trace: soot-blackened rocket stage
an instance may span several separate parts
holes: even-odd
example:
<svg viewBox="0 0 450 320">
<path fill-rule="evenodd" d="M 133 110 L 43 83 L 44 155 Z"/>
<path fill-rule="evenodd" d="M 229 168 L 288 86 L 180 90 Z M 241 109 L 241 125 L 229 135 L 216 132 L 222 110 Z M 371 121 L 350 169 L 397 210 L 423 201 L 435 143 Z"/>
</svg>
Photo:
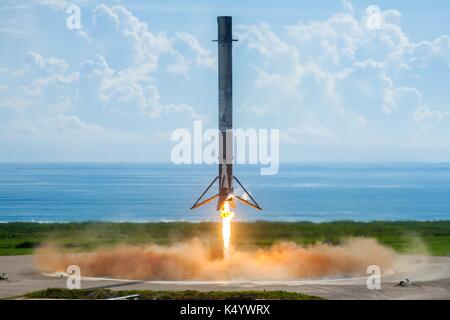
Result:
<svg viewBox="0 0 450 320">
<path fill-rule="evenodd" d="M 233 174 L 233 143 L 232 120 L 232 42 L 237 40 L 232 39 L 232 17 L 228 16 L 222 16 L 217 18 L 218 26 L 218 39 L 213 41 L 218 41 L 218 98 L 219 96 L 218 124 L 220 135 L 220 140 L 218 174 L 191 208 L 195 209 L 218 198 L 217 207 L 217 211 L 224 207 L 225 201 L 229 202 L 231 207 L 235 207 L 235 199 L 239 200 L 245 204 L 259 210 L 263 210 L 236 177 Z M 233 181 L 236 181 L 248 196 L 252 202 L 233 193 Z M 218 182 L 219 190 L 218 194 L 204 200 L 202 199 L 217 180 Z"/>
</svg>

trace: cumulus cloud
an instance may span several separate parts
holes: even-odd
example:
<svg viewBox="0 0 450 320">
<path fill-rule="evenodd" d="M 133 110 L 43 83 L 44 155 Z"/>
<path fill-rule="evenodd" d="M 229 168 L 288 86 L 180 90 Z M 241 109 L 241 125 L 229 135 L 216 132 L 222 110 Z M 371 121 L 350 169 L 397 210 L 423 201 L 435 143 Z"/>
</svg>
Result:
<svg viewBox="0 0 450 320">
<path fill-rule="evenodd" d="M 39 96 L 43 95 L 46 88 L 53 86 L 53 89 L 58 89 L 62 94 L 61 90 L 69 89 L 71 91 L 70 86 L 76 83 L 79 79 L 79 72 L 69 72 L 68 69 L 69 66 L 64 59 L 53 57 L 44 58 L 41 54 L 34 52 L 29 52 L 26 57 L 26 61 L 28 66 L 28 79 L 32 79 L 24 89 L 32 96 Z"/>
<path fill-rule="evenodd" d="M 65 148 L 64 143 L 75 144 L 80 148 L 90 145 L 92 150 L 101 150 L 98 145 L 94 147 L 95 142 L 120 143 L 125 147 L 135 144 L 135 152 L 140 158 L 144 145 L 169 140 L 170 134 L 161 131 L 155 119 L 172 117 L 181 121 L 189 121 L 193 119 L 208 119 L 190 105 L 183 96 L 162 94 L 163 81 L 170 81 L 174 74 L 189 78 L 194 68 L 210 71 L 214 71 L 215 60 L 210 50 L 202 46 L 195 36 L 185 31 L 169 34 L 155 26 L 152 21 L 140 19 L 123 5 L 108 5 L 86 0 L 72 1 L 34 0 L 20 13 L 29 14 L 25 10 L 33 10 L 40 6 L 38 19 L 49 15 L 65 19 L 67 15 L 66 10 L 69 4 L 79 5 L 82 10 L 82 30 L 63 30 L 65 36 L 73 34 L 87 41 L 80 41 L 73 37 L 66 37 L 81 47 L 71 53 L 63 48 L 58 52 L 67 52 L 60 55 L 52 54 L 51 45 L 44 51 L 35 49 L 30 45 L 23 62 L 13 67 L 0 66 L 0 134 L 2 141 L 10 141 L 8 147 L 4 144 L 4 150 L 11 149 L 17 150 L 15 141 L 27 141 L 24 145 L 40 140 L 45 149 L 61 150 L 72 151 Z M 20 10 L 8 5 L 3 11 Z M 118 129 L 114 129 L 119 117 L 122 121 Z M 130 123 L 140 122 L 140 126 L 133 127 Z M 13 28 L 13 23 L 7 21 L 8 27 Z M 32 37 L 27 31 L 23 36 Z M 61 45 L 67 44 L 64 37 Z M 42 30 L 48 24 L 42 23 Z M 10 45 L 9 52 L 15 52 Z M 17 19 L 25 19 L 21 14 Z M 184 80 L 177 76 L 177 81 Z"/>
<path fill-rule="evenodd" d="M 402 13 L 396 10 L 380 10 L 381 23 L 378 28 L 368 28 L 366 14 L 357 15 L 350 1 L 342 1 L 343 10 L 326 19 L 303 22 L 285 26 L 282 32 L 275 32 L 269 23 L 238 26 L 238 35 L 243 45 L 258 56 L 252 61 L 255 77 L 252 95 L 262 97 L 244 104 L 258 115 L 265 116 L 271 113 L 289 115 L 290 129 L 285 131 L 288 141 L 299 142 L 298 136 L 320 134 L 324 140 L 333 135 L 336 141 L 354 141 L 356 136 L 361 142 L 378 140 L 386 133 L 392 139 L 394 130 L 408 130 L 411 136 L 418 132 L 415 123 L 423 121 L 445 121 L 448 114 L 446 106 L 433 106 L 426 99 L 424 93 L 428 88 L 428 84 L 421 81 L 420 75 L 437 63 L 444 69 L 450 67 L 450 41 L 447 35 L 416 43 L 410 39 L 401 26 Z M 373 131 L 372 121 L 377 122 L 378 126 L 385 126 L 384 131 Z M 311 130 L 315 128 L 327 128 L 326 135 L 324 130 Z M 399 140 L 404 139 L 403 135 L 398 135 Z M 447 93 L 441 92 L 442 97 Z"/>
<path fill-rule="evenodd" d="M 110 67 L 108 63 L 104 57 L 96 54 L 92 60 L 88 60 L 83 63 L 83 75 L 89 83 L 97 88 L 100 100 L 109 108 L 126 107 L 131 107 L 138 106 L 143 114 L 152 118 L 156 118 L 163 115 L 185 113 L 196 119 L 202 118 L 193 108 L 186 104 L 165 104 L 161 102 L 161 97 L 158 89 L 151 75 L 156 67 L 153 63 L 144 63 L 135 68 L 127 68 L 117 71 Z"/>
<path fill-rule="evenodd" d="M 54 57 L 44 58 L 41 54 L 34 52 L 29 52 L 27 56 L 26 55 L 26 60 L 30 66 L 46 72 L 47 73 L 58 72 L 62 72 L 68 69 L 68 64 L 63 60 L 65 59 L 61 59 Z"/>
<path fill-rule="evenodd" d="M 79 73 L 70 71 L 69 64 L 63 59 L 52 56 L 47 58 L 36 52 L 29 52 L 25 58 L 25 67 L 14 71 L 8 72 L 8 79 L 9 81 L 8 90 L 0 90 L 0 108 L 5 109 L 9 109 L 13 115 L 15 111 L 20 114 L 26 112 L 30 114 L 38 111 L 44 113 L 50 109 L 53 104 L 69 99 L 75 93 L 75 89 L 79 79 Z"/>
<path fill-rule="evenodd" d="M 103 4 L 96 7 L 93 12 L 94 24 L 103 26 L 110 23 L 119 40 L 108 36 L 110 42 L 124 41 L 130 45 L 133 62 L 131 66 L 116 70 L 108 64 L 106 57 L 98 54 L 91 60 L 86 60 L 83 64 L 87 80 L 96 80 L 98 84 L 98 93 L 101 100 L 107 107 L 116 108 L 120 106 L 138 106 L 144 115 L 154 118 L 169 114 L 178 114 L 183 113 L 197 119 L 202 117 L 190 106 L 185 103 L 163 103 L 158 87 L 158 83 L 153 75 L 159 68 L 161 56 L 166 56 L 174 60 L 166 67 L 169 72 L 185 74 L 189 72 L 190 61 L 175 48 L 173 39 L 163 32 L 152 32 L 146 23 L 142 21 L 121 5 L 109 7 Z M 202 48 L 195 37 L 187 33 L 178 33 L 177 38 L 188 43 L 197 55 L 196 62 L 197 66 L 210 66 L 210 52 Z M 97 36 L 94 31 L 93 36 Z"/>
<path fill-rule="evenodd" d="M 2 159 L 18 160 L 17 155 L 25 156 L 28 160 L 31 153 L 34 160 L 47 160 L 52 157 L 66 161 L 73 159 L 84 160 L 86 156 L 85 152 L 96 155 L 97 159 L 107 159 L 111 144 L 129 146 L 138 144 L 143 145 L 153 143 L 149 139 L 138 134 L 121 130 L 113 129 L 95 123 L 91 120 L 85 120 L 78 114 L 82 112 L 78 106 L 78 95 L 80 88 L 78 78 L 72 80 L 71 76 L 80 74 L 70 71 L 72 67 L 63 59 L 55 57 L 47 57 L 35 52 L 30 52 L 25 58 L 27 66 L 21 74 L 12 80 L 8 91 L 0 92 L 0 112 L 3 112 L 0 124 L 0 139 L 2 143 Z"/>
<path fill-rule="evenodd" d="M 440 121 L 444 119 L 445 118 L 450 116 L 450 110 L 448 111 L 443 111 L 443 112 L 436 110 L 431 110 L 428 106 L 424 105 L 420 105 L 418 109 L 414 111 L 414 117 L 416 121 L 420 122 L 426 120 L 435 120 Z"/>
<path fill-rule="evenodd" d="M 108 129 L 100 125 L 83 120 L 76 113 L 75 107 L 79 88 L 79 72 L 71 72 L 71 66 L 63 59 L 52 56 L 48 57 L 36 52 L 29 52 L 25 58 L 26 68 L 9 87 L 8 92 L 0 92 L 0 110 L 8 111 L 7 115 L 0 124 L 0 139 L 5 142 L 4 148 L 17 148 L 12 141 L 19 141 L 24 144 L 31 142 L 35 145 L 57 143 L 59 150 L 68 149 L 71 144 L 81 144 L 85 142 L 100 141 L 106 142 L 127 140 L 129 142 L 143 141 L 144 139 L 135 134 Z"/>
<path fill-rule="evenodd" d="M 450 59 L 450 39 L 448 35 L 418 41 L 401 26 L 407 12 L 382 8 L 380 26 L 368 29 L 366 11 L 354 2 L 342 0 L 342 9 L 327 18 L 301 21 L 283 26 L 262 22 L 234 27 L 234 34 L 240 41 L 235 44 L 244 81 L 237 88 L 245 87 L 245 94 L 236 94 L 237 109 L 258 117 L 241 117 L 241 121 L 260 121 L 260 125 L 284 128 L 281 133 L 288 143 L 321 142 L 335 144 L 358 142 L 362 145 L 387 141 L 393 145 L 413 145 L 420 140 L 420 145 L 450 146 L 448 91 Z M 186 121 L 205 117 L 197 110 L 196 102 L 206 105 L 202 99 L 171 93 L 171 86 L 195 84 L 201 71 L 202 81 L 208 82 L 216 70 L 215 52 L 210 41 L 200 38 L 192 29 L 167 32 L 158 27 L 150 14 L 136 15 L 123 4 L 112 5 L 82 0 L 72 2 L 82 7 L 82 29 L 69 33 L 80 50 L 67 53 L 76 46 L 63 41 L 70 49 L 52 52 L 52 45 L 45 49 L 30 46 L 19 54 L 26 57 L 22 65 L 0 67 L 0 108 L 2 129 L 13 121 L 23 129 L 35 119 L 37 130 L 52 132 L 58 122 L 70 132 L 77 130 L 105 136 L 112 133 L 101 120 L 106 117 L 127 117 L 130 122 L 141 121 L 139 129 L 147 128 L 170 116 Z M 39 6 L 39 11 L 51 13 L 51 17 L 65 17 L 68 1 L 35 0 L 22 8 L 4 7 L 2 12 L 24 13 Z M 0 29 L 3 34 L 16 30 L 21 37 L 32 37 L 31 32 L 8 20 Z M 10 57 L 19 51 L 8 45 Z M 53 119 L 52 125 L 43 119 Z M 7 41 L 17 41 L 10 36 Z M 24 17 L 17 15 L 18 22 Z"/>
<path fill-rule="evenodd" d="M 197 39 L 193 35 L 186 32 L 179 32 L 175 35 L 180 41 L 186 43 L 194 52 L 196 56 L 195 61 L 196 65 L 204 67 L 215 70 L 216 63 L 215 59 L 212 54 L 211 51 L 201 46 Z"/>
<path fill-rule="evenodd" d="M 49 118 L 60 116 L 70 109 L 72 101 L 76 92 L 76 88 L 79 78 L 79 73 L 70 71 L 70 65 L 63 59 L 52 56 L 48 57 L 36 52 L 29 52 L 25 58 L 25 67 L 18 73 L 10 78 L 10 83 L 9 90 L 0 93 L 0 106 L 5 109 L 9 109 L 10 115 L 15 116 L 12 120 L 27 119 L 28 123 L 34 118 Z M 26 124 L 24 120 L 22 127 Z"/>
<path fill-rule="evenodd" d="M 166 53 L 173 53 L 174 51 L 171 41 L 164 32 L 159 32 L 155 33 L 150 31 L 148 25 L 135 16 L 128 10 L 124 6 L 120 5 L 109 7 L 107 5 L 101 4 L 94 9 L 93 14 L 94 25 L 101 26 L 106 22 L 109 22 L 122 39 L 129 43 L 134 54 L 135 64 L 148 63 L 156 64 L 160 55 Z M 110 40 L 114 41 L 113 36 Z"/>
<path fill-rule="evenodd" d="M 57 114 L 35 117 L 36 118 L 27 117 L 19 119 L 15 119 L 4 126 L 1 134 L 10 138 L 26 138 L 32 137 L 37 140 L 46 139 L 52 139 L 52 137 L 56 137 L 61 138 L 61 135 L 66 136 L 74 136 L 87 135 L 93 137 L 98 134 L 104 133 L 106 129 L 94 124 L 89 124 L 83 121 L 79 117 L 72 115 L 68 115 L 61 113 L 55 113 Z"/>
</svg>

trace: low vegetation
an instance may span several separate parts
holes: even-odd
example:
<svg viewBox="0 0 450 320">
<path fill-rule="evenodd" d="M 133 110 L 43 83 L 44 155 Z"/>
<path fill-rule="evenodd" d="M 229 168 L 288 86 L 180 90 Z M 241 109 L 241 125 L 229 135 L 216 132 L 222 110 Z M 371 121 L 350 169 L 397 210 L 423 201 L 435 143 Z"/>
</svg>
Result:
<svg viewBox="0 0 450 320">
<path fill-rule="evenodd" d="M 45 290 L 28 293 L 24 295 L 26 298 L 35 299 L 83 299 L 87 300 L 100 299 L 108 299 L 128 296 L 138 294 L 140 300 L 182 300 L 186 299 L 201 300 L 226 300 L 230 299 L 237 300 L 302 300 L 323 300 L 318 297 L 300 293 L 281 291 L 210 291 L 208 292 L 188 290 L 184 291 L 163 291 L 137 290 L 115 291 L 108 289 L 85 289 L 73 290 L 57 288 L 50 288 Z"/>
<path fill-rule="evenodd" d="M 84 222 L 80 223 L 6 223 L 0 224 L 0 255 L 19 255 L 32 253 L 36 247 L 50 242 L 73 251 L 88 251 L 99 247 L 112 246 L 122 243 L 138 245 L 149 243 L 163 244 L 164 245 L 196 237 L 207 240 L 213 245 L 221 246 L 221 224 L 212 222 L 190 223 L 186 222 L 158 223 L 126 223 Z M 347 237 L 371 237 L 401 253 L 427 253 L 435 255 L 450 255 L 450 221 L 422 222 L 413 221 L 407 222 L 371 222 L 367 223 L 346 221 L 323 223 L 299 222 L 264 222 L 234 222 L 232 241 L 235 246 L 242 248 L 269 246 L 276 242 L 284 240 L 306 245 L 321 242 L 337 244 Z"/>
</svg>

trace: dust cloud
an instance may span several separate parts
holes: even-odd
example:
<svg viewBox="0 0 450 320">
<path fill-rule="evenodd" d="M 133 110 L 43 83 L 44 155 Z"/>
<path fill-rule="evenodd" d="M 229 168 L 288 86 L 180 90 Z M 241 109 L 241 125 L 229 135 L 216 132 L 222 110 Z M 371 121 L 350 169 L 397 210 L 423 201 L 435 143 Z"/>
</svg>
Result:
<svg viewBox="0 0 450 320">
<path fill-rule="evenodd" d="M 377 265 L 383 270 L 390 270 L 395 262 L 396 254 L 392 250 L 381 245 L 376 240 L 365 238 L 353 238 L 347 240 L 340 245 L 318 244 L 307 246 L 301 246 L 291 242 L 281 242 L 270 247 L 247 251 L 231 250 L 230 254 L 227 259 L 223 259 L 214 249 L 198 239 L 194 239 L 168 246 L 154 245 L 137 246 L 121 245 L 111 249 L 99 249 L 93 252 L 77 254 L 65 252 L 54 246 L 45 246 L 37 250 L 36 263 L 40 270 L 44 272 L 63 272 L 68 266 L 73 264 L 78 265 L 81 269 L 82 276 L 109 277 L 123 279 L 150 280 L 293 280 L 297 279 L 367 274 L 366 270 L 369 265 Z"/>
</svg>

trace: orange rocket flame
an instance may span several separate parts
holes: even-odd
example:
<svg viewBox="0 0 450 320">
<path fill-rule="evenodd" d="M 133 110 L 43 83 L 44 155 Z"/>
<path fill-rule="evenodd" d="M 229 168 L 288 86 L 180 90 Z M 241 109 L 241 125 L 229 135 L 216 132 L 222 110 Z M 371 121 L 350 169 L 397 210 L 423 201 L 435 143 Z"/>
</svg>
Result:
<svg viewBox="0 0 450 320">
<path fill-rule="evenodd" d="M 226 200 L 221 207 L 219 212 L 222 219 L 222 231 L 224 250 L 223 254 L 225 259 L 229 256 L 230 247 L 231 231 L 231 220 L 232 220 L 234 216 L 234 212 L 230 210 L 230 201 Z"/>
</svg>

